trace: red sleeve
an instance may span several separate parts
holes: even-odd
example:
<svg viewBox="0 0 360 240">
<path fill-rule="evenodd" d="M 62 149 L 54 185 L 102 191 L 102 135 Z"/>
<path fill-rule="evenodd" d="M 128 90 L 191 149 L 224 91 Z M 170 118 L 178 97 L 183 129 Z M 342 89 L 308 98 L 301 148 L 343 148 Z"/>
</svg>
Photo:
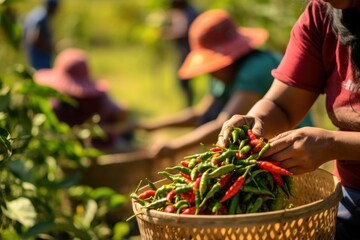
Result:
<svg viewBox="0 0 360 240">
<path fill-rule="evenodd" d="M 328 18 L 326 17 L 325 6 L 315 1 L 310 1 L 305 10 L 299 18 L 292 30 L 290 39 L 284 57 L 276 70 L 275 68 L 272 72 L 273 77 L 290 85 L 308 90 L 322 93 L 324 90 L 326 75 L 323 59 L 323 49 L 324 37 L 331 29 L 328 28 Z"/>
</svg>

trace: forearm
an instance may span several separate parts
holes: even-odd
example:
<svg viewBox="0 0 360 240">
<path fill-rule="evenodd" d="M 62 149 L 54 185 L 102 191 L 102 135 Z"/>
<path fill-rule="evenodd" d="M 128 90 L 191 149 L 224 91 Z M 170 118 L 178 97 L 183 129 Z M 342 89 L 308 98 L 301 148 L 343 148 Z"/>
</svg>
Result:
<svg viewBox="0 0 360 240">
<path fill-rule="evenodd" d="M 340 131 L 330 131 L 332 134 L 334 140 L 330 142 L 333 144 L 329 147 L 329 151 L 332 155 L 332 159 L 349 160 L 360 160 L 360 132 Z"/>
<path fill-rule="evenodd" d="M 259 118 L 263 123 L 263 137 L 271 138 L 282 132 L 289 130 L 291 128 L 291 124 L 285 112 L 281 109 L 273 102 L 263 98 L 256 103 L 247 114 L 248 115 Z"/>
</svg>

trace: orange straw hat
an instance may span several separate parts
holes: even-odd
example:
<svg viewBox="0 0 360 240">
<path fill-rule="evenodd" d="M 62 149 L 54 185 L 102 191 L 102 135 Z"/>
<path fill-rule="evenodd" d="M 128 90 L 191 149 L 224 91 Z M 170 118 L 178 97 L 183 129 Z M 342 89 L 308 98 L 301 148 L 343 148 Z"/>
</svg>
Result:
<svg viewBox="0 0 360 240">
<path fill-rule="evenodd" d="M 223 10 L 209 10 L 198 16 L 192 24 L 189 31 L 189 39 L 191 50 L 178 72 L 179 76 L 184 79 L 188 79 L 199 75 L 209 73 L 225 67 L 229 65 L 239 58 L 246 55 L 266 42 L 269 36 L 268 32 L 262 28 L 253 28 L 237 27 L 234 21 L 232 20 L 227 12 Z"/>
<path fill-rule="evenodd" d="M 80 49 L 70 48 L 61 52 L 56 58 L 53 69 L 41 69 L 34 73 L 34 80 L 39 84 L 49 86 L 64 94 L 74 97 L 81 98 L 99 96 L 105 92 L 108 84 L 105 80 L 96 80 L 90 77 L 88 67 L 86 53 Z"/>
</svg>

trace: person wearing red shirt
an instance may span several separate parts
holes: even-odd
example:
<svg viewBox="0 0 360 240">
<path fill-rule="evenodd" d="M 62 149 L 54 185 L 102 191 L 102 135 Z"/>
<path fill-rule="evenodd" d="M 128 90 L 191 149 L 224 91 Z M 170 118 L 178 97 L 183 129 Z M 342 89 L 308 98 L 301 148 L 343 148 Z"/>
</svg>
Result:
<svg viewBox="0 0 360 240">
<path fill-rule="evenodd" d="M 360 239 L 360 37 L 360 1 L 345 0 L 341 1 L 333 0 L 311 0 L 293 27 L 285 55 L 277 69 L 273 70 L 272 74 L 275 79 L 271 87 L 264 97 L 254 105 L 247 115 L 235 115 L 224 123 L 220 132 L 217 143 L 221 146 L 227 146 L 229 137 L 234 126 L 250 125 L 258 136 L 263 136 L 270 139 L 271 147 L 263 156 L 270 160 L 281 162 L 281 166 L 296 174 L 300 174 L 314 170 L 326 162 L 335 160 L 334 173 L 339 179 L 343 186 L 343 198 L 340 203 L 337 219 L 336 239 Z M 315 102 L 321 93 L 326 95 L 326 108 L 329 117 L 338 130 L 330 130 L 317 127 L 308 127 L 292 129 L 299 123 Z"/>
</svg>

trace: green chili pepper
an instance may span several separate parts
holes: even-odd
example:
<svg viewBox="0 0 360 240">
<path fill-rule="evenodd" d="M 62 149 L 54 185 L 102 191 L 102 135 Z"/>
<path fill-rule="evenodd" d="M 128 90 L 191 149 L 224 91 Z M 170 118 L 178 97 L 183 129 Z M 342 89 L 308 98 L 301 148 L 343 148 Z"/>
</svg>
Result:
<svg viewBox="0 0 360 240">
<path fill-rule="evenodd" d="M 242 127 L 243 130 L 246 134 L 247 132 L 247 131 L 251 128 L 247 125 L 245 123 Z"/>
<path fill-rule="evenodd" d="M 195 167 L 191 170 L 191 172 L 190 176 L 192 181 L 194 181 L 196 178 L 198 174 L 198 169 L 199 168 Z"/>
<path fill-rule="evenodd" d="M 231 149 L 228 150 L 224 152 L 219 156 L 214 159 L 217 162 L 219 162 L 223 161 L 227 158 L 234 157 L 236 153 L 239 150 L 229 150 Z"/>
<path fill-rule="evenodd" d="M 257 197 L 255 201 L 253 203 L 249 205 L 246 212 L 249 213 L 254 213 L 258 212 L 258 211 L 261 207 L 263 203 L 264 200 L 263 199 L 260 195 L 259 197 Z"/>
<path fill-rule="evenodd" d="M 203 196 L 205 193 L 207 189 L 208 182 L 208 178 L 209 170 L 211 169 L 209 169 L 205 171 L 201 177 L 199 189 L 201 198 L 203 198 Z"/>
<path fill-rule="evenodd" d="M 213 164 L 212 166 L 211 162 L 202 162 L 197 165 L 198 171 L 200 173 L 204 172 L 208 169 L 213 168 Z"/>
<path fill-rule="evenodd" d="M 251 152 L 252 147 L 250 145 L 246 145 L 244 146 L 239 150 L 240 152 L 240 154 L 245 154 L 249 152 L 250 150 Z"/>
<path fill-rule="evenodd" d="M 199 189 L 195 190 L 195 204 L 196 210 L 195 215 L 197 215 L 199 213 L 201 206 L 200 207 L 201 202 L 201 198 L 199 190 L 197 190 Z"/>
<path fill-rule="evenodd" d="M 238 142 L 239 138 L 240 138 L 239 131 L 238 131 L 234 129 L 231 134 L 232 138 L 232 143 L 234 143 Z"/>
<path fill-rule="evenodd" d="M 258 170 L 254 170 L 256 171 L 249 172 L 249 178 L 245 181 L 245 185 L 249 184 L 251 181 L 255 181 L 254 177 L 261 173 L 266 172 L 267 172 L 267 171 L 260 169 Z"/>
<path fill-rule="evenodd" d="M 166 195 L 169 191 L 173 190 L 173 186 L 171 185 L 163 185 L 157 189 L 155 194 L 154 199 L 162 198 L 162 197 L 166 196 Z"/>
<path fill-rule="evenodd" d="M 208 178 L 211 179 L 220 177 L 235 170 L 236 168 L 237 167 L 233 164 L 226 164 L 228 165 L 224 165 L 216 169 L 208 174 Z"/>
<path fill-rule="evenodd" d="M 262 148 L 258 154 L 258 158 L 260 158 L 270 147 L 270 143 L 269 142 L 265 144 Z"/>
<path fill-rule="evenodd" d="M 197 162 L 197 158 L 193 158 L 189 161 L 188 168 L 192 169 L 196 166 Z"/>
<path fill-rule="evenodd" d="M 252 159 L 248 160 L 244 159 L 244 160 L 239 159 L 241 160 L 236 160 L 233 162 L 237 165 L 240 165 L 245 166 L 257 164 L 257 160 Z"/>
<path fill-rule="evenodd" d="M 178 209 L 180 206 L 185 205 L 188 207 L 189 206 L 190 206 L 189 202 L 186 200 L 178 200 L 180 201 L 176 201 L 174 205 L 175 209 Z"/>
<path fill-rule="evenodd" d="M 147 177 L 146 180 L 147 181 L 149 186 L 151 189 L 156 191 L 157 189 L 157 187 L 153 184 L 155 183 L 151 182 Z"/>
<path fill-rule="evenodd" d="M 145 206 L 143 207 L 150 209 L 157 209 L 165 206 L 167 201 L 167 198 L 165 197 L 152 202 Z"/>
<path fill-rule="evenodd" d="M 235 214 L 236 212 L 236 210 L 239 204 L 240 193 L 239 192 L 233 196 L 230 200 L 229 203 L 230 201 L 228 209 L 228 214 Z"/>
<path fill-rule="evenodd" d="M 243 204 L 247 204 L 250 200 L 254 194 L 255 193 L 250 192 L 246 192 L 242 199 L 242 202 Z"/>
<path fill-rule="evenodd" d="M 269 195 L 274 198 L 275 197 L 273 193 L 267 189 L 258 188 L 253 186 L 247 185 L 243 185 L 241 190 L 245 192 L 251 192 L 257 194 L 265 194 Z"/>
<path fill-rule="evenodd" d="M 168 167 L 165 169 L 170 170 L 176 170 L 186 174 L 190 176 L 191 174 L 191 169 L 181 166 L 176 166 L 172 167 Z"/>
<path fill-rule="evenodd" d="M 275 198 L 272 202 L 270 206 L 270 210 L 274 211 L 275 210 L 279 210 L 284 209 L 287 203 L 288 197 L 285 192 L 284 192 L 280 186 L 277 186 L 275 190 Z"/>
<path fill-rule="evenodd" d="M 194 187 L 187 185 L 183 186 L 179 186 L 174 189 L 175 193 L 178 194 L 185 193 L 190 191 L 194 189 L 192 188 Z"/>
<path fill-rule="evenodd" d="M 249 140 L 250 139 L 245 138 L 247 139 L 242 139 L 240 142 L 238 149 L 240 150 L 241 149 L 246 145 Z"/>
<path fill-rule="evenodd" d="M 240 139 L 246 139 L 247 137 L 247 135 L 245 131 L 244 130 L 244 129 L 236 127 L 235 126 L 234 131 L 236 131 L 239 136 Z"/>
<path fill-rule="evenodd" d="M 285 184 L 287 187 L 288 191 L 290 195 L 290 196 L 295 197 L 296 197 L 295 186 L 294 188 L 293 178 L 291 176 L 285 175 L 284 177 L 283 175 L 284 182 L 285 180 Z"/>
<path fill-rule="evenodd" d="M 222 205 L 223 204 L 218 201 L 216 201 L 212 206 L 211 211 L 217 215 L 219 210 L 221 209 Z"/>
</svg>

